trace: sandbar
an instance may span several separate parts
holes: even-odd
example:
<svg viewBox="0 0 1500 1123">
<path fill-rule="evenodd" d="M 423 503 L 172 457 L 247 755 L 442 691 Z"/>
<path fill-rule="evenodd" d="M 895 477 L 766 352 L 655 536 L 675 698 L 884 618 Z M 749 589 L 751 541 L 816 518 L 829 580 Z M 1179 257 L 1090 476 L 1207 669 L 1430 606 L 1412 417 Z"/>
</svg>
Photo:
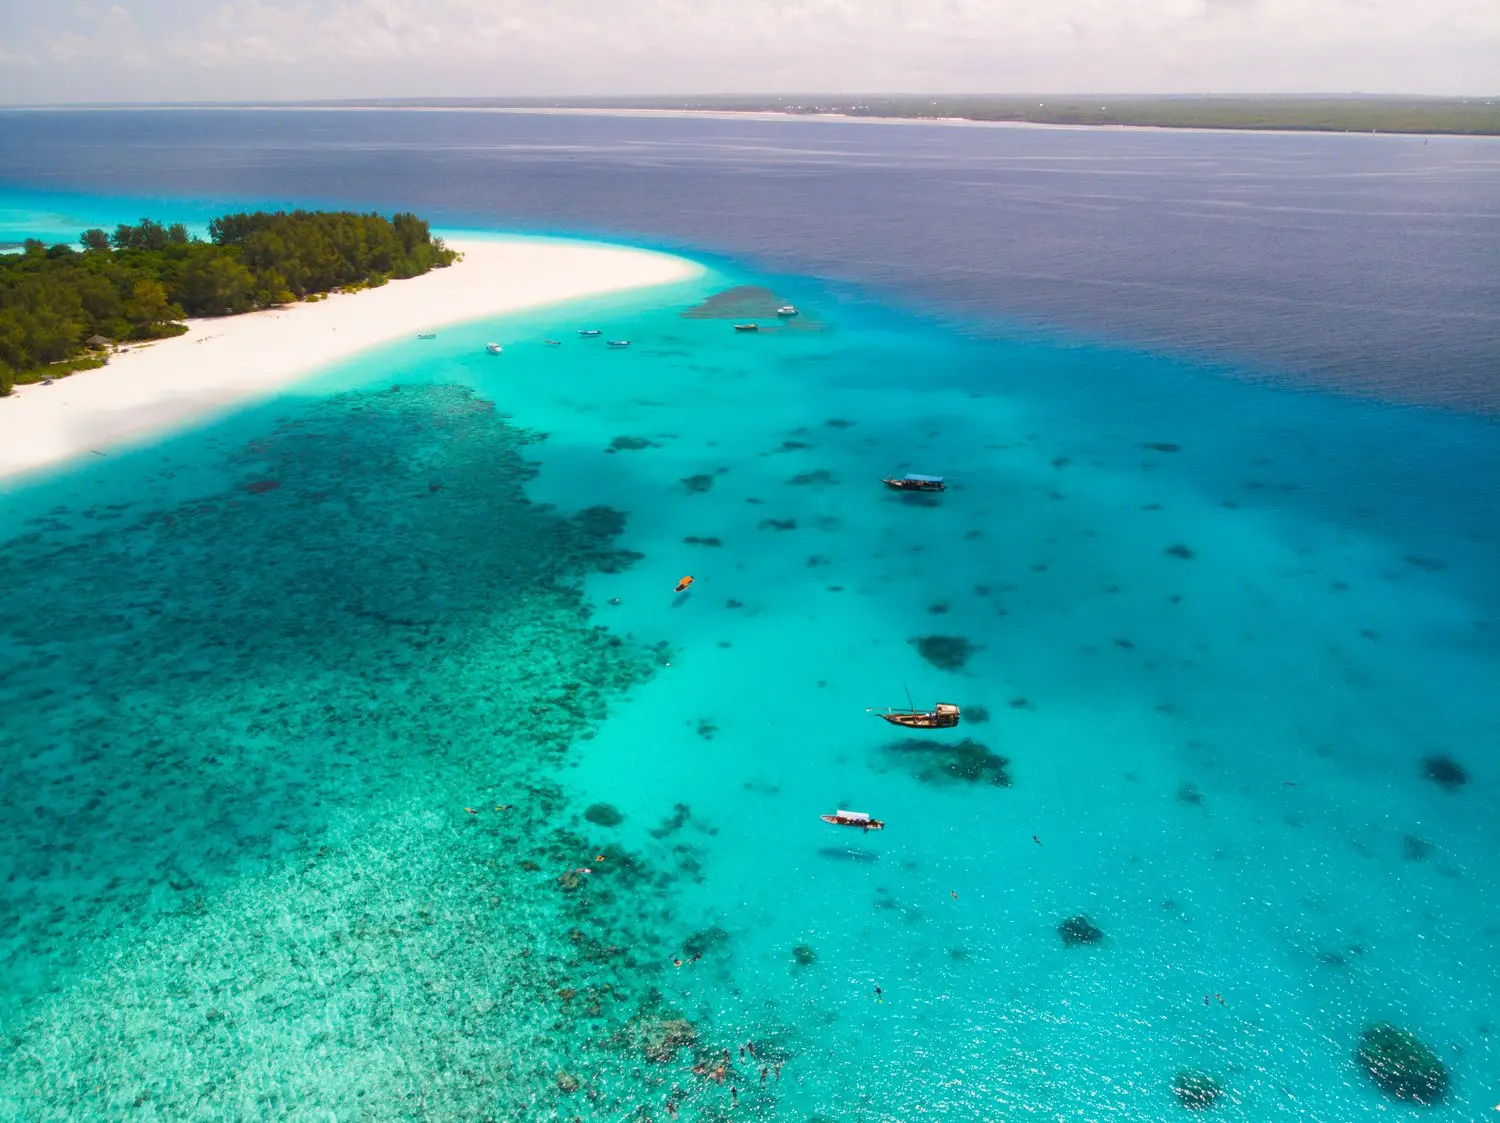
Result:
<svg viewBox="0 0 1500 1123">
<path fill-rule="evenodd" d="M 100 369 L 76 373 L 47 385 L 18 385 L 11 396 L 0 399 L 0 480 L 63 464 L 73 458 L 150 438 L 272 393 L 368 348 L 449 325 L 571 300 L 681 282 L 703 273 L 703 267 L 685 258 L 623 246 L 539 238 L 451 236 L 444 240 L 464 256 L 452 266 L 372 289 L 235 316 L 190 320 L 185 335 L 146 344 L 129 345 Z"/>
</svg>

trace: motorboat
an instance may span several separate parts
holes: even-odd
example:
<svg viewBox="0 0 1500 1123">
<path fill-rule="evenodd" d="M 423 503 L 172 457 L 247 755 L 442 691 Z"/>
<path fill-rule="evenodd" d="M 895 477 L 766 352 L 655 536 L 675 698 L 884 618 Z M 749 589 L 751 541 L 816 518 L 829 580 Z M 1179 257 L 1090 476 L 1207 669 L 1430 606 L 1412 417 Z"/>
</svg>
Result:
<svg viewBox="0 0 1500 1123">
<path fill-rule="evenodd" d="M 491 342 L 486 344 L 486 349 L 488 353 L 497 355 L 503 353 L 503 347 L 498 343 Z"/>
<path fill-rule="evenodd" d="M 799 315 L 798 310 L 792 305 L 788 304 L 780 307 L 776 310 L 776 316 L 783 318 L 791 318 Z"/>
<path fill-rule="evenodd" d="M 420 333 L 417 335 L 417 339 L 422 340 L 430 340 L 436 338 L 436 333 L 428 332 L 430 333 Z"/>
<path fill-rule="evenodd" d="M 600 336 L 602 332 L 598 329 L 583 329 L 577 333 L 582 337 L 590 338 Z"/>
<path fill-rule="evenodd" d="M 549 346 L 561 346 L 561 341 L 552 339 L 544 339 L 544 343 Z"/>
<path fill-rule="evenodd" d="M 859 828 L 865 830 L 883 830 L 885 825 L 883 821 L 873 818 L 866 813 L 843 810 L 839 810 L 832 814 L 825 814 L 820 816 L 821 820 L 828 824 Z"/>
<path fill-rule="evenodd" d="M 939 702 L 931 711 L 922 711 L 914 708 L 875 710 L 870 711 L 892 724 L 907 728 L 924 729 L 949 728 L 959 725 L 961 714 L 960 707 L 954 704 Z"/>
<path fill-rule="evenodd" d="M 759 325 L 755 323 L 734 324 L 734 330 L 737 332 L 755 332 L 759 330 Z"/>
<path fill-rule="evenodd" d="M 607 340 L 607 346 L 611 348 L 622 349 L 630 346 L 631 345 L 629 340 Z"/>
<path fill-rule="evenodd" d="M 946 490 L 944 478 L 937 476 L 914 474 L 908 474 L 899 478 L 886 478 L 881 480 L 886 486 L 900 491 L 923 492 L 941 492 Z"/>
</svg>

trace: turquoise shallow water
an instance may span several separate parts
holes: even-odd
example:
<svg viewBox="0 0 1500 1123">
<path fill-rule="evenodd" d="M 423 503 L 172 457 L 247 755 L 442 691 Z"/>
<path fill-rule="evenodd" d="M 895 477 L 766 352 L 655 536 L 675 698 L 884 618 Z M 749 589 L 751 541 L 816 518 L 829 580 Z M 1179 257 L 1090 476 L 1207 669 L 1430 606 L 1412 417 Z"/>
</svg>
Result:
<svg viewBox="0 0 1500 1123">
<path fill-rule="evenodd" d="M 0 594 L 4 1000 L 0 1108 L 10 1118 L 516 1118 L 861 1119 L 1162 1119 L 1177 1113 L 1172 1075 L 1198 1068 L 1226 1089 L 1212 1116 L 1248 1120 L 1416 1114 L 1382 1097 L 1353 1061 L 1360 1030 L 1382 1018 L 1418 1032 L 1448 1063 L 1454 1086 L 1440 1117 L 1474 1119 L 1500 1096 L 1492 1031 L 1500 969 L 1494 752 L 1500 737 L 1493 495 L 1500 441 L 1487 422 L 1234 383 L 1180 361 L 1061 339 L 976 342 L 804 279 L 717 274 L 682 289 L 459 328 L 362 357 L 291 395 L 141 450 L 8 491 L 0 511 L 7 579 Z M 966 723 L 911 743 L 865 710 L 903 703 L 960 702 Z M 953 487 L 934 502 L 904 500 L 877 483 L 890 470 L 943 472 Z M 795 322 L 748 337 L 729 325 L 788 298 L 805 310 Z M 817 820 L 838 806 L 879 814 L 887 831 L 858 837 Z M 912 641 L 937 635 L 968 641 L 962 666 L 936 667 Z M 1057 925 L 1082 913 L 1105 934 L 1096 946 L 1066 947 Z M 1423 774 L 1437 756 L 1462 764 L 1468 783 L 1444 787 Z M 768 286 L 717 313 L 703 299 L 747 284 Z M 634 340 L 625 352 L 576 338 L 581 325 Z"/>
</svg>

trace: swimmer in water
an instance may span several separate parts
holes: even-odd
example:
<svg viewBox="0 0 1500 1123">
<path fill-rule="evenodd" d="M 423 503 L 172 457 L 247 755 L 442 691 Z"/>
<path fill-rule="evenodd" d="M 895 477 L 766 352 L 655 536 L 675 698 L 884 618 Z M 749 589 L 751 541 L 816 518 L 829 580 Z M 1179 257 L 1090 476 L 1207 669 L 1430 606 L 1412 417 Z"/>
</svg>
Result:
<svg viewBox="0 0 1500 1123">
<path fill-rule="evenodd" d="M 675 967 L 680 967 L 683 965 L 683 961 L 679 958 L 675 958 L 671 961 Z"/>
<path fill-rule="evenodd" d="M 1032 837 L 1032 841 L 1039 846 L 1042 845 L 1038 836 L 1034 834 Z"/>
</svg>

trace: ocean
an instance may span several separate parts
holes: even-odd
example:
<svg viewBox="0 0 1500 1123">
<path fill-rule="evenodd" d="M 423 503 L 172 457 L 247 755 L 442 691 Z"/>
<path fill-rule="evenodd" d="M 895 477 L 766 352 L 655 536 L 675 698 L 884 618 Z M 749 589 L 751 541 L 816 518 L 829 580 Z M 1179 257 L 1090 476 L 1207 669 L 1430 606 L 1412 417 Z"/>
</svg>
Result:
<svg viewBox="0 0 1500 1123">
<path fill-rule="evenodd" d="M 689 253 L 712 271 L 686 285 L 478 323 L 371 352 L 238 414 L 0 491 L 0 965 L 0 1117 L 15 1118 L 1016 1120 L 1307 1119 L 1478 1118 L 1499 1101 L 1500 876 L 1500 596 L 1496 142 L 462 113 L 176 112 L 0 114 L 0 240 L 73 237 L 83 226 L 273 204 L 409 208 L 444 226 L 610 238 Z M 1381 1090 L 1360 1063 L 1361 1037 L 1384 1022 L 1417 1036 L 1447 1073 L 1442 1102 L 1423 1109 Z M 959 728 L 911 734 L 869 710 L 957 702 Z M 941 496 L 901 495 L 879 481 L 910 470 L 946 476 Z M 824 825 L 838 807 L 883 818 L 878 834 Z M 614 352 L 575 333 L 594 326 L 633 345 Z"/>
</svg>

